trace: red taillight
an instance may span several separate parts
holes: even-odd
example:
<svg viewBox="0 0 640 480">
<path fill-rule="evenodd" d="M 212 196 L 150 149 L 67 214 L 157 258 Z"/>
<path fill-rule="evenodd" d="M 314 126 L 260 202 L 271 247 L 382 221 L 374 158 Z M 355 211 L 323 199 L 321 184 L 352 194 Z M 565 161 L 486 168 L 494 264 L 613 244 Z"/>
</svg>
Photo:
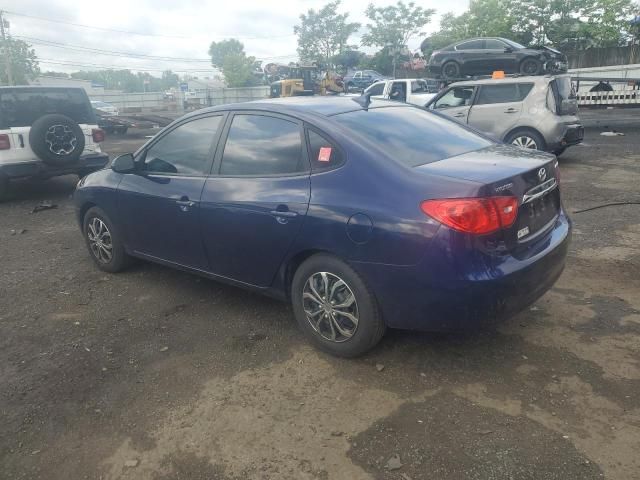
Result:
<svg viewBox="0 0 640 480">
<path fill-rule="evenodd" d="M 499 197 L 446 199 L 428 200 L 421 203 L 421 210 L 438 221 L 458 231 L 475 234 L 487 234 L 512 225 L 517 215 L 518 202 L 516 197 L 506 196 Z"/>
<path fill-rule="evenodd" d="M 5 134 L 0 134 L 0 150 L 7 150 L 11 148 L 11 144 L 10 142 L 9 135 Z"/>
<path fill-rule="evenodd" d="M 104 141 L 105 139 L 105 132 L 101 129 L 92 129 L 92 138 L 94 143 L 99 143 Z"/>
</svg>

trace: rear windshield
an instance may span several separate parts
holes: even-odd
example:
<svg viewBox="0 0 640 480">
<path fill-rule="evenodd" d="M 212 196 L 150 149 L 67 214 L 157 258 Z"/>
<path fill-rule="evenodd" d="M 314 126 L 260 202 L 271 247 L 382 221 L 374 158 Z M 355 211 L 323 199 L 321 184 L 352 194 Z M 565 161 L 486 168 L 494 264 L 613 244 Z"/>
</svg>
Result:
<svg viewBox="0 0 640 480">
<path fill-rule="evenodd" d="M 353 134 L 365 139 L 372 147 L 381 151 L 389 157 L 394 158 L 411 167 L 425 164 L 487 147 L 493 143 L 453 121 L 419 108 L 407 107 L 386 107 L 366 110 L 360 110 L 333 116 L 336 122 L 348 128 Z"/>
<path fill-rule="evenodd" d="M 5 129 L 13 127 L 20 127 L 31 126 L 33 122 L 44 115 L 56 113 L 66 115 L 79 124 L 96 124 L 94 113 L 87 96 L 83 89 L 70 89 L 42 90 L 38 89 L 8 90 L 0 90 L 0 129 Z"/>
</svg>

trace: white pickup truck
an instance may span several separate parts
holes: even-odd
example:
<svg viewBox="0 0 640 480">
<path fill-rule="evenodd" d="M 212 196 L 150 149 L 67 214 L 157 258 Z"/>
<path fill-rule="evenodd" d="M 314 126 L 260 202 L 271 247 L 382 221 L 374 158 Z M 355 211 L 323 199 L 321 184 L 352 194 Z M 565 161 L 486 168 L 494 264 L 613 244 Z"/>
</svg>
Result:
<svg viewBox="0 0 640 480">
<path fill-rule="evenodd" d="M 365 89 L 363 94 L 370 94 L 372 98 L 380 98 L 394 100 L 412 104 L 420 106 L 424 106 L 427 102 L 437 94 L 438 90 L 436 83 L 431 84 L 427 80 L 421 79 L 395 79 L 393 80 L 383 80 L 375 83 Z"/>
</svg>

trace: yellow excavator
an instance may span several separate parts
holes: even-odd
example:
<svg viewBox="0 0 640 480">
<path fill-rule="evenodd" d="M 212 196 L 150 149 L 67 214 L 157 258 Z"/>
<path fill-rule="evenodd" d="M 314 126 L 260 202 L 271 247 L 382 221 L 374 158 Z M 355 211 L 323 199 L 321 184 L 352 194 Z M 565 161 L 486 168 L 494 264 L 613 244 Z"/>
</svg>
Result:
<svg viewBox="0 0 640 480">
<path fill-rule="evenodd" d="M 322 70 L 316 63 L 309 65 L 292 65 L 287 67 L 270 64 L 265 67 L 265 71 L 268 75 L 273 72 L 277 71 L 279 75 L 286 77 L 275 81 L 270 84 L 270 98 L 298 96 L 327 95 L 341 93 L 344 89 L 341 77 L 329 70 Z"/>
</svg>

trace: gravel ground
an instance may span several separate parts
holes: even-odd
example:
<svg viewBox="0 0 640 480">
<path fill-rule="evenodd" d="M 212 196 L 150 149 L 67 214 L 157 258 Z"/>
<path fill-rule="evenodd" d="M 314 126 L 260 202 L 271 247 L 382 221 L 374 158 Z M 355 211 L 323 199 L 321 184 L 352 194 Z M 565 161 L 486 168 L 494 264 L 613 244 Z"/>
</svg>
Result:
<svg viewBox="0 0 640 480">
<path fill-rule="evenodd" d="M 254 294 L 155 265 L 142 263 L 119 275 L 107 275 L 93 267 L 76 224 L 70 199 L 76 178 L 67 177 L 15 186 L 17 199 L 0 205 L 0 478 L 86 479 L 439 479 L 640 479 L 640 205 L 626 205 L 573 214 L 575 229 L 568 265 L 556 287 L 529 309 L 493 331 L 470 335 L 439 335 L 392 331 L 371 354 L 356 360 L 333 359 L 308 347 L 297 328 L 289 306 Z M 563 199 L 570 213 L 612 201 L 640 201 L 640 116 L 615 126 L 626 136 L 600 136 L 602 125 L 587 130 L 585 145 L 569 149 L 561 159 Z M 107 139 L 105 150 L 112 154 L 135 150 L 150 132 Z M 59 208 L 29 214 L 43 200 L 51 200 Z"/>
</svg>

